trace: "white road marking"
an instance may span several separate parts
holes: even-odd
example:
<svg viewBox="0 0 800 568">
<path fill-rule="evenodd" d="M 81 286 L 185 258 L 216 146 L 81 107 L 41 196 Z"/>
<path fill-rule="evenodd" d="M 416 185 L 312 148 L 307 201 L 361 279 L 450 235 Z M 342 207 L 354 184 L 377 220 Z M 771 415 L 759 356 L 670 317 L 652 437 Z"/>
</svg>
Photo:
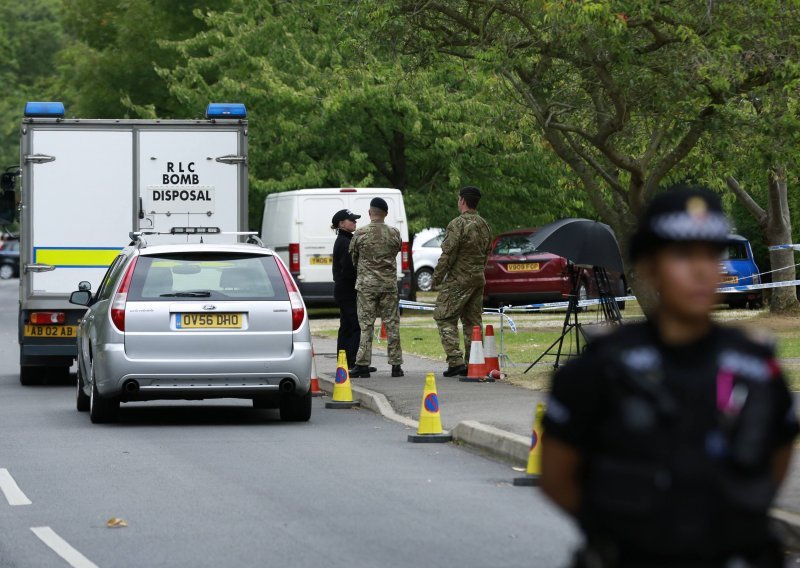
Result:
<svg viewBox="0 0 800 568">
<path fill-rule="evenodd" d="M 89 560 L 67 542 L 48 526 L 42 527 L 31 527 L 31 531 L 45 544 L 69 564 L 74 568 L 98 568 L 98 566 Z"/>
<path fill-rule="evenodd" d="M 22 491 L 7 469 L 3 468 L 0 468 L 0 488 L 10 506 L 29 505 L 32 503 Z"/>
</svg>

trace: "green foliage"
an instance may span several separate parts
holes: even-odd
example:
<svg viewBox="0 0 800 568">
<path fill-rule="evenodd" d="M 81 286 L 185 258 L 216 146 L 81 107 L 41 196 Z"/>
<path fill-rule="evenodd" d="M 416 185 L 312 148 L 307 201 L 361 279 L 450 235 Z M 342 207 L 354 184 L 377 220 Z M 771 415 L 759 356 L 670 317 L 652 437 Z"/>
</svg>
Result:
<svg viewBox="0 0 800 568">
<path fill-rule="evenodd" d="M 481 209 L 488 214 L 496 230 L 542 222 L 564 211 L 577 212 L 582 204 L 579 192 L 564 186 L 557 192 L 560 170 L 536 137 L 523 133 L 530 128 L 530 119 L 496 95 L 492 76 L 480 73 L 465 74 L 459 65 L 449 61 L 430 69 L 409 69 L 404 59 L 365 40 L 365 32 L 379 20 L 380 12 L 336 11 L 325 1 L 294 2 L 235 2 L 228 12 L 203 14 L 206 30 L 189 39 L 170 44 L 181 57 L 177 67 L 160 69 L 176 99 L 189 109 L 211 100 L 241 100 L 247 104 L 251 121 L 251 226 L 258 226 L 264 197 L 271 192 L 307 187 L 348 186 L 396 187 L 404 191 L 412 232 L 428 226 L 443 226 L 455 213 L 455 189 L 466 184 L 480 185 L 487 194 Z M 518 205 L 541 203 L 536 212 Z"/>
</svg>

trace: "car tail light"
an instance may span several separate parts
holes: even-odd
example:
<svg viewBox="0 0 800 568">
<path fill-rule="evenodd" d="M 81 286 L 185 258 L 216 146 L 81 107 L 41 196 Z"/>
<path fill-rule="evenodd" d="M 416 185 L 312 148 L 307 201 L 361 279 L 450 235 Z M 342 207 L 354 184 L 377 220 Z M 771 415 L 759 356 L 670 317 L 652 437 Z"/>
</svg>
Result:
<svg viewBox="0 0 800 568">
<path fill-rule="evenodd" d="M 286 269 L 283 263 L 278 259 L 276 259 L 282 277 L 288 293 L 292 312 L 292 330 L 297 331 L 305 318 L 305 307 L 302 298 L 290 273 Z"/>
<path fill-rule="evenodd" d="M 47 324 L 61 324 L 65 323 L 65 312 L 33 312 L 30 316 L 30 323 L 38 325 Z"/>
<path fill-rule="evenodd" d="M 300 272 L 300 245 L 297 243 L 290 243 L 289 246 L 289 269 L 292 274 L 296 274 Z"/>
<path fill-rule="evenodd" d="M 406 271 L 410 270 L 409 255 L 409 242 L 403 242 L 401 246 L 401 270 L 405 272 Z"/>
<path fill-rule="evenodd" d="M 113 299 L 111 307 L 111 319 L 116 328 L 121 332 L 125 332 L 125 313 L 128 291 L 135 267 L 138 260 L 138 255 L 130 264 Z"/>
</svg>

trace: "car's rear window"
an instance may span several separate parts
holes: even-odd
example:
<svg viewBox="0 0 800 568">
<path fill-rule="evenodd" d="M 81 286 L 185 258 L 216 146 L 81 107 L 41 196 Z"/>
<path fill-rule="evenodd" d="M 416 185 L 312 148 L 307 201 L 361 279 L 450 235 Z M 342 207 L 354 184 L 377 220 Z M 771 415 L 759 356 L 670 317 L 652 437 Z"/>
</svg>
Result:
<svg viewBox="0 0 800 568">
<path fill-rule="evenodd" d="M 271 256 L 212 253 L 183 253 L 152 256 L 139 256 L 128 296 L 128 301 L 196 301 L 205 299 L 218 300 L 288 300 L 288 295 L 275 259 Z"/>
<path fill-rule="evenodd" d="M 530 242 L 530 235 L 523 234 L 517 235 L 509 235 L 499 237 L 494 247 L 493 254 L 501 256 L 508 255 L 522 255 L 533 254 L 537 252 Z"/>
<path fill-rule="evenodd" d="M 726 248 L 723 254 L 723 260 L 748 260 L 747 250 L 744 244 L 738 243 L 729 243 Z"/>
</svg>

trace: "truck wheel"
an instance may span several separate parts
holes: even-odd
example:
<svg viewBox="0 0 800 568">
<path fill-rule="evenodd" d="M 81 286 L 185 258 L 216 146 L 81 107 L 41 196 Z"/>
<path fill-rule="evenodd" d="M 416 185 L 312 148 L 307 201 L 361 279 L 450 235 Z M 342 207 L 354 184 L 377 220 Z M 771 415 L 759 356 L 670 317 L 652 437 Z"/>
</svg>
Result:
<svg viewBox="0 0 800 568">
<path fill-rule="evenodd" d="M 433 271 L 429 268 L 421 268 L 415 273 L 416 286 L 418 290 L 424 292 L 430 292 L 433 288 Z"/>
<path fill-rule="evenodd" d="M 310 391 L 304 395 L 298 395 L 292 394 L 281 397 L 279 408 L 281 421 L 298 422 L 304 422 L 309 421 L 312 409 L 312 396 Z"/>
<path fill-rule="evenodd" d="M 120 403 L 118 398 L 104 398 L 99 394 L 95 383 L 93 381 L 90 399 L 90 406 L 89 410 L 91 422 L 96 424 L 101 423 L 117 422 L 118 417 Z"/>
<path fill-rule="evenodd" d="M 79 362 L 76 380 L 77 387 L 76 392 L 76 409 L 80 412 L 86 412 L 90 410 L 90 396 L 85 394 L 84 388 L 85 386 L 80 368 L 80 364 Z"/>
<path fill-rule="evenodd" d="M 0 279 L 4 280 L 11 279 L 14 275 L 14 268 L 10 265 L 5 264 L 0 267 Z"/>
<path fill-rule="evenodd" d="M 20 366 L 20 385 L 26 386 L 41 385 L 43 381 L 42 367 L 32 366 Z"/>
</svg>

